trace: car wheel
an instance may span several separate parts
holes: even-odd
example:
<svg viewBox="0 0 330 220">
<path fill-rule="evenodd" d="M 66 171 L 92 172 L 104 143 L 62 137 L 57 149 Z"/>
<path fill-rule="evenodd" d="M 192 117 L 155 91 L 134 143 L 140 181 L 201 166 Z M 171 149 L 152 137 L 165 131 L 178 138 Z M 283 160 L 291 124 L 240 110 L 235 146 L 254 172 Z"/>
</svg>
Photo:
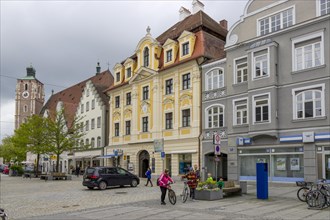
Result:
<svg viewBox="0 0 330 220">
<path fill-rule="evenodd" d="M 131 183 L 131 187 L 136 187 L 138 184 L 136 179 L 133 179 Z"/>
<path fill-rule="evenodd" d="M 91 190 L 95 188 L 93 187 L 86 187 Z"/>
<path fill-rule="evenodd" d="M 105 181 L 101 181 L 99 184 L 98 188 L 101 190 L 105 190 L 107 187 L 107 185 Z"/>
</svg>

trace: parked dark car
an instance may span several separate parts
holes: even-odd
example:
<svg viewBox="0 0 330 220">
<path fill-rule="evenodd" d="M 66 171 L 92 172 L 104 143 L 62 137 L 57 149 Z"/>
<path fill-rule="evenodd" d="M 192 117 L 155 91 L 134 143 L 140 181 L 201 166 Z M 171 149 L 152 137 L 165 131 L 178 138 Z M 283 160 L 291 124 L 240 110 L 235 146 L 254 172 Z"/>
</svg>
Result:
<svg viewBox="0 0 330 220">
<path fill-rule="evenodd" d="M 133 187 L 136 187 L 140 182 L 140 178 L 135 175 L 124 169 L 119 167 L 90 167 L 85 170 L 85 171 L 82 184 L 88 188 L 88 189 L 92 189 L 95 187 L 100 188 L 98 189 L 103 190 L 110 186 L 122 186 L 129 185 Z"/>
</svg>

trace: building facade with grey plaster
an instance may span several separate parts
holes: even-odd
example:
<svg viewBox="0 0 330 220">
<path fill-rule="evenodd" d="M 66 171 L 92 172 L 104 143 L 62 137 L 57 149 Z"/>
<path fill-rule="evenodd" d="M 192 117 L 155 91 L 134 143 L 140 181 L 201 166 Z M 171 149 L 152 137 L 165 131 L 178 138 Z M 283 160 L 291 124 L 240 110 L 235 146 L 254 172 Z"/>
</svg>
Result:
<svg viewBox="0 0 330 220">
<path fill-rule="evenodd" d="M 228 147 L 224 147 L 223 151 L 227 154 L 228 165 L 227 174 L 228 179 L 239 180 L 256 180 L 256 162 L 267 162 L 270 181 L 312 181 L 322 178 L 330 179 L 330 151 L 329 88 L 330 84 L 329 51 L 330 0 L 306 1 L 293 1 L 289 0 L 275 1 L 257 1 L 253 0 L 248 2 L 241 18 L 230 30 L 227 36 L 226 47 L 225 88 L 227 96 L 218 98 L 214 103 L 226 103 L 225 117 Z M 203 108 L 207 107 L 207 101 L 203 99 Z M 203 133 L 207 131 L 203 126 Z"/>
</svg>

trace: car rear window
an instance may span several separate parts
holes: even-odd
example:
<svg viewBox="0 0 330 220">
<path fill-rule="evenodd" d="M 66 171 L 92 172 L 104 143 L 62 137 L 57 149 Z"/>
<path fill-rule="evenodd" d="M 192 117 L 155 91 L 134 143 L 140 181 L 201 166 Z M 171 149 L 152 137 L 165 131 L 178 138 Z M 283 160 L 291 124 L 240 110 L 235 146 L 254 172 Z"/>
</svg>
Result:
<svg viewBox="0 0 330 220">
<path fill-rule="evenodd" d="M 95 169 L 93 168 L 88 168 L 87 167 L 86 174 L 94 174 Z"/>
</svg>

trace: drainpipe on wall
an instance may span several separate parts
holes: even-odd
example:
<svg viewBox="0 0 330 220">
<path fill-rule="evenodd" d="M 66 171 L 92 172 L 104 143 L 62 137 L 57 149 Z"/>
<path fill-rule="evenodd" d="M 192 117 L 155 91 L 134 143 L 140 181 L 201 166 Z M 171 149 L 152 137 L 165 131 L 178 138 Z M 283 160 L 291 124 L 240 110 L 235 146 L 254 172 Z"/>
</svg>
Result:
<svg viewBox="0 0 330 220">
<path fill-rule="evenodd" d="M 203 78 L 202 74 L 203 74 L 201 65 L 207 61 L 209 59 L 205 57 L 204 56 L 202 62 L 198 63 L 198 59 L 197 62 L 199 66 L 200 76 L 200 87 L 201 91 L 200 100 L 200 120 L 199 133 L 198 140 L 199 138 L 198 147 L 198 156 L 199 160 L 198 161 L 198 165 L 200 173 L 200 175 L 202 171 L 201 168 L 201 150 L 202 132 L 202 94 Z"/>
</svg>

